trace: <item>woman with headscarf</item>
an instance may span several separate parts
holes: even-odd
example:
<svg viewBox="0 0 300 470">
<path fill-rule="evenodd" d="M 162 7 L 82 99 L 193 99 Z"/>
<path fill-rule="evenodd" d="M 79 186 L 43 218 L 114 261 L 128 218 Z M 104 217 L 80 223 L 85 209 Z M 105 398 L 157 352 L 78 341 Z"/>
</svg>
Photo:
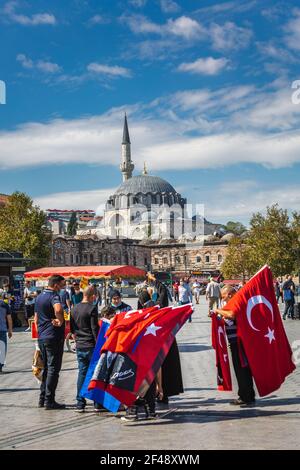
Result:
<svg viewBox="0 0 300 470">
<path fill-rule="evenodd" d="M 168 353 L 162 365 L 162 379 L 163 399 L 158 401 L 162 403 L 168 403 L 168 397 L 179 395 L 179 394 L 184 392 L 183 387 L 182 375 L 181 368 L 180 358 L 176 338 L 174 340 Z M 148 275 L 148 279 L 155 282 L 156 287 L 158 296 L 156 303 L 160 305 L 161 308 L 167 307 L 169 303 L 169 299 L 167 287 L 163 283 L 156 279 L 154 275 L 150 274 L 152 275 Z"/>
</svg>

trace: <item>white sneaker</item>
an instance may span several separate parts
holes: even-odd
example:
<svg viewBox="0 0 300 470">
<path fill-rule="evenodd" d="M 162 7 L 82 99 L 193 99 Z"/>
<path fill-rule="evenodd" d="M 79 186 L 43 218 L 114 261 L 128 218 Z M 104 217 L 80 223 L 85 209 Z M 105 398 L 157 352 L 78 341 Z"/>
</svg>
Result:
<svg viewBox="0 0 300 470">
<path fill-rule="evenodd" d="M 31 328 L 29 327 L 24 331 L 27 332 L 31 331 Z"/>
</svg>

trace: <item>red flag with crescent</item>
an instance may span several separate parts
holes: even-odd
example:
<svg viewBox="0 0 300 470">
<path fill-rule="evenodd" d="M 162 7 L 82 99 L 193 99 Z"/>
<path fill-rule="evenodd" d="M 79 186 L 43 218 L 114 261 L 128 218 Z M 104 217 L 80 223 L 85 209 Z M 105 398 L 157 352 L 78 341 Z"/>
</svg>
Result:
<svg viewBox="0 0 300 470">
<path fill-rule="evenodd" d="M 223 391 L 232 391 L 232 385 L 230 367 L 227 347 L 226 336 L 225 323 L 223 319 L 218 317 L 213 311 L 212 318 L 212 345 L 215 350 L 216 354 L 217 380 L 218 390 Z"/>
<path fill-rule="evenodd" d="M 237 333 L 238 337 L 242 342 L 249 364 L 254 379 L 260 396 L 264 396 L 273 392 L 279 388 L 289 374 L 296 368 L 292 360 L 292 351 L 285 332 L 275 295 L 272 272 L 268 266 L 264 266 L 261 270 L 252 277 L 225 306 L 224 309 L 233 311 L 236 317 L 237 329 Z"/>
</svg>

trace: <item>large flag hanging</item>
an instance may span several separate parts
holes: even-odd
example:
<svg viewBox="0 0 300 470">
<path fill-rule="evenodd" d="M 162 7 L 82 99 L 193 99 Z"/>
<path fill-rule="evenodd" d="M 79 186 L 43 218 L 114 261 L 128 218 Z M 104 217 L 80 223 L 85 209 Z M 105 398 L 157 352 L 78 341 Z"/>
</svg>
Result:
<svg viewBox="0 0 300 470">
<path fill-rule="evenodd" d="M 100 321 L 100 328 L 96 344 L 83 385 L 81 389 L 81 396 L 103 405 L 108 410 L 116 414 L 120 406 L 121 402 L 107 392 L 99 388 L 95 388 L 88 390 L 89 385 L 94 373 L 100 357 L 102 348 L 107 340 L 107 336 L 110 336 L 110 340 L 113 341 L 114 335 L 122 325 L 129 328 L 130 327 L 134 317 L 136 322 L 141 316 L 141 312 L 145 315 L 150 311 L 159 309 L 159 305 L 145 310 L 137 310 L 125 312 L 121 312 L 120 314 L 116 315 L 111 323 L 104 319 Z M 107 334 L 110 330 L 111 335 Z"/>
<path fill-rule="evenodd" d="M 232 384 L 231 377 L 229 360 L 227 346 L 226 336 L 225 323 L 223 318 L 219 318 L 214 312 L 212 315 L 212 345 L 215 350 L 216 354 L 217 380 L 218 386 L 218 390 L 223 391 L 232 391 Z"/>
<path fill-rule="evenodd" d="M 279 388 L 286 378 L 295 368 L 291 358 L 292 352 L 283 325 L 275 295 L 272 274 L 269 267 L 265 266 L 227 303 L 224 309 L 233 311 L 236 315 L 237 329 L 238 336 L 241 340 L 260 396 L 264 396 L 273 392 Z"/>
<path fill-rule="evenodd" d="M 108 331 L 108 338 L 102 349 L 100 358 L 89 386 L 89 390 L 98 389 L 107 392 L 123 403 L 129 406 L 133 404 L 137 396 L 144 393 L 153 381 L 172 344 L 176 334 L 193 312 L 193 307 L 190 304 L 178 307 L 168 307 L 161 309 L 153 308 L 119 314 L 117 318 Z"/>
</svg>

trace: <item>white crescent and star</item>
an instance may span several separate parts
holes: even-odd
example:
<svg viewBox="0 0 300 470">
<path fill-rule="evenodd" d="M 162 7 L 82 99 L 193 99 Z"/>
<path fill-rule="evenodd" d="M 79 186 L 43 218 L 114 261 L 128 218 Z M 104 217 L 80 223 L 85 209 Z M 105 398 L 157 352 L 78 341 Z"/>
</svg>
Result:
<svg viewBox="0 0 300 470">
<path fill-rule="evenodd" d="M 271 344 L 274 339 L 275 342 L 274 330 L 271 330 L 268 326 L 268 333 L 265 335 L 263 335 L 269 339 L 269 344 Z"/>
<path fill-rule="evenodd" d="M 156 331 L 162 328 L 163 327 L 157 327 L 153 322 L 149 327 L 148 326 L 144 335 L 145 336 L 150 334 L 154 336 L 158 336 L 156 335 Z"/>
<path fill-rule="evenodd" d="M 218 329 L 218 338 L 220 347 L 223 349 L 223 347 L 221 341 L 221 334 L 223 334 L 225 342 L 226 342 L 224 328 L 223 330 L 222 326 L 219 326 Z"/>
<path fill-rule="evenodd" d="M 248 300 L 247 307 L 247 312 L 246 310 L 247 318 L 248 322 L 251 328 L 256 331 L 261 331 L 253 325 L 251 314 L 252 314 L 252 310 L 256 305 L 263 304 L 268 308 L 271 314 L 272 318 L 272 323 L 274 323 L 274 316 L 273 307 L 269 300 L 265 297 L 261 295 L 255 295 L 257 296 L 253 296 Z M 268 338 L 269 339 L 269 343 L 270 345 L 274 339 L 275 342 L 274 329 L 272 331 L 268 325 L 268 333 L 264 336 Z"/>
</svg>

